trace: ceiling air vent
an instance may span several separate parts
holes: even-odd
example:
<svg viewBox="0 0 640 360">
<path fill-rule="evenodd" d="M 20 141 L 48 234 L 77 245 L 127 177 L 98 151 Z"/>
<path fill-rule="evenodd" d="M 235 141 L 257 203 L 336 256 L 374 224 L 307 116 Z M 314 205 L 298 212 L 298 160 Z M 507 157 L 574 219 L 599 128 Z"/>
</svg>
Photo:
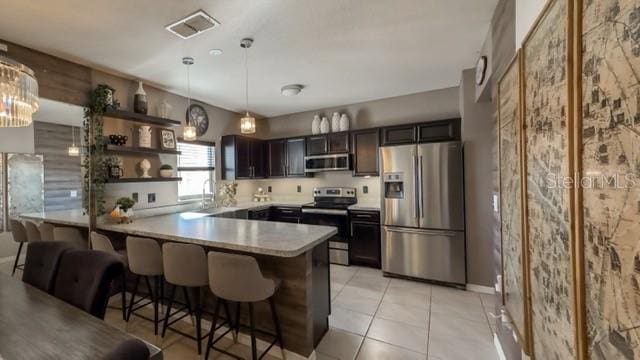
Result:
<svg viewBox="0 0 640 360">
<path fill-rule="evenodd" d="M 188 39 L 220 25 L 220 23 L 215 19 L 202 10 L 198 10 L 198 11 L 165 27 L 166 29 L 176 35 L 183 39 Z"/>
</svg>

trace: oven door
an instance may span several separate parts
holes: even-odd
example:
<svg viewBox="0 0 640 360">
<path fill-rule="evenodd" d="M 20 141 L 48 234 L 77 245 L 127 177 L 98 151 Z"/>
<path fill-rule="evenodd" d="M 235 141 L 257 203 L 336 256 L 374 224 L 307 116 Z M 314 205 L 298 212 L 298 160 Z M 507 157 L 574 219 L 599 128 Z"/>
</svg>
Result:
<svg viewBox="0 0 640 360">
<path fill-rule="evenodd" d="M 350 170 L 350 159 L 349 154 L 338 154 L 334 155 L 330 155 L 308 156 L 305 157 L 305 172 L 339 171 L 340 170 Z"/>
<path fill-rule="evenodd" d="M 302 208 L 302 223 L 306 224 L 330 226 L 337 227 L 338 233 L 329 239 L 330 262 L 336 264 L 349 265 L 349 236 L 348 231 L 349 227 L 348 220 L 348 210 L 332 209 Z"/>
</svg>

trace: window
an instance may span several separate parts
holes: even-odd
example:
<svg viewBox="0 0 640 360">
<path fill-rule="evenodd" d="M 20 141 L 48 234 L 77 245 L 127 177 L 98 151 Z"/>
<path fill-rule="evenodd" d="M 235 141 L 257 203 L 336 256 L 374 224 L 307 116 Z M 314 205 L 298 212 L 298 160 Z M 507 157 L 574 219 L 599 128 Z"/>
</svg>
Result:
<svg viewBox="0 0 640 360">
<path fill-rule="evenodd" d="M 213 193 L 213 186 L 215 179 L 215 149 L 213 143 L 178 142 L 178 150 L 182 152 L 178 157 L 178 174 L 183 180 L 179 182 L 178 189 L 178 196 L 179 200 L 183 200 L 198 199 L 202 196 L 202 192 L 206 181 L 209 180 L 205 189 L 209 193 Z"/>
</svg>

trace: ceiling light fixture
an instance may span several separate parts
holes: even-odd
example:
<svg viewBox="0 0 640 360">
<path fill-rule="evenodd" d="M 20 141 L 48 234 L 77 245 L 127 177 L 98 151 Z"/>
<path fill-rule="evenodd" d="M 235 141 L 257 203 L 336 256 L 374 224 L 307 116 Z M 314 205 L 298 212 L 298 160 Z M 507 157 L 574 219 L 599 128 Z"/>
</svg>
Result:
<svg viewBox="0 0 640 360">
<path fill-rule="evenodd" d="M 72 144 L 68 149 L 68 154 L 69 156 L 76 157 L 80 155 L 80 149 L 75 143 L 75 127 L 73 126 L 71 126 L 72 136 Z"/>
<path fill-rule="evenodd" d="M 209 54 L 214 56 L 218 56 L 223 54 L 223 50 L 221 49 L 216 48 L 209 50 Z"/>
<path fill-rule="evenodd" d="M 187 101 L 186 120 L 186 124 L 183 129 L 183 139 L 187 141 L 193 141 L 197 139 L 197 134 L 196 127 L 190 123 L 189 117 L 190 101 L 191 100 L 190 95 L 190 66 L 194 64 L 194 59 L 191 57 L 183 57 L 182 62 L 186 67 L 187 71 Z"/>
<path fill-rule="evenodd" d="M 204 11 L 203 10 L 199 10 L 187 16 L 170 24 L 165 27 L 168 31 L 183 39 L 188 39 L 220 26 L 219 22 Z"/>
<path fill-rule="evenodd" d="M 256 126 L 254 117 L 250 115 L 249 110 L 249 94 L 249 84 L 248 61 L 248 49 L 253 45 L 253 39 L 246 38 L 241 40 L 240 46 L 245 49 L 245 98 L 246 112 L 245 116 L 241 118 L 241 133 L 246 134 L 252 134 L 256 132 Z"/>
<path fill-rule="evenodd" d="M 298 84 L 290 84 L 292 85 L 287 85 L 282 87 L 281 90 L 282 95 L 287 96 L 295 96 L 299 94 L 305 86 Z"/>
<path fill-rule="evenodd" d="M 37 111 L 39 106 L 38 97 L 38 84 L 33 71 L 28 67 L 5 56 L 0 53 L 0 127 L 28 127 L 32 122 L 32 114 Z M 6 45 L 0 43 L 0 51 L 7 52 L 8 49 Z"/>
</svg>

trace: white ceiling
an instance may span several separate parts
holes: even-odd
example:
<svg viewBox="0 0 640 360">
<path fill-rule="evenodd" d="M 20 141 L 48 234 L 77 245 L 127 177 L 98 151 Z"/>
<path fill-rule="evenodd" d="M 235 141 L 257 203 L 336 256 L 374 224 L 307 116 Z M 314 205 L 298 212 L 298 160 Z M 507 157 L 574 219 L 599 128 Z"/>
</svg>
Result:
<svg viewBox="0 0 640 360">
<path fill-rule="evenodd" d="M 155 83 L 171 91 L 186 95 L 186 71 L 181 63 L 182 56 L 193 56 L 197 62 L 192 68 L 192 97 L 234 111 L 244 110 L 244 84 L 243 51 L 238 44 L 243 37 L 253 37 L 255 42 L 249 53 L 250 75 L 250 110 L 264 116 L 272 116 L 444 88 L 458 85 L 462 69 L 473 66 L 487 31 L 497 0 L 195 0 L 187 1 L 165 0 L 61 0 L 44 2 L 37 0 L 3 0 L 0 38 L 55 55 L 99 68 L 114 71 Z M 188 40 L 182 40 L 165 30 L 164 26 L 201 8 L 222 23 L 220 27 Z M 298 97 L 285 97 L 280 94 L 281 86 L 298 82 L 306 87 Z M 217 57 L 209 55 L 210 48 L 222 48 L 225 54 Z"/>
</svg>

